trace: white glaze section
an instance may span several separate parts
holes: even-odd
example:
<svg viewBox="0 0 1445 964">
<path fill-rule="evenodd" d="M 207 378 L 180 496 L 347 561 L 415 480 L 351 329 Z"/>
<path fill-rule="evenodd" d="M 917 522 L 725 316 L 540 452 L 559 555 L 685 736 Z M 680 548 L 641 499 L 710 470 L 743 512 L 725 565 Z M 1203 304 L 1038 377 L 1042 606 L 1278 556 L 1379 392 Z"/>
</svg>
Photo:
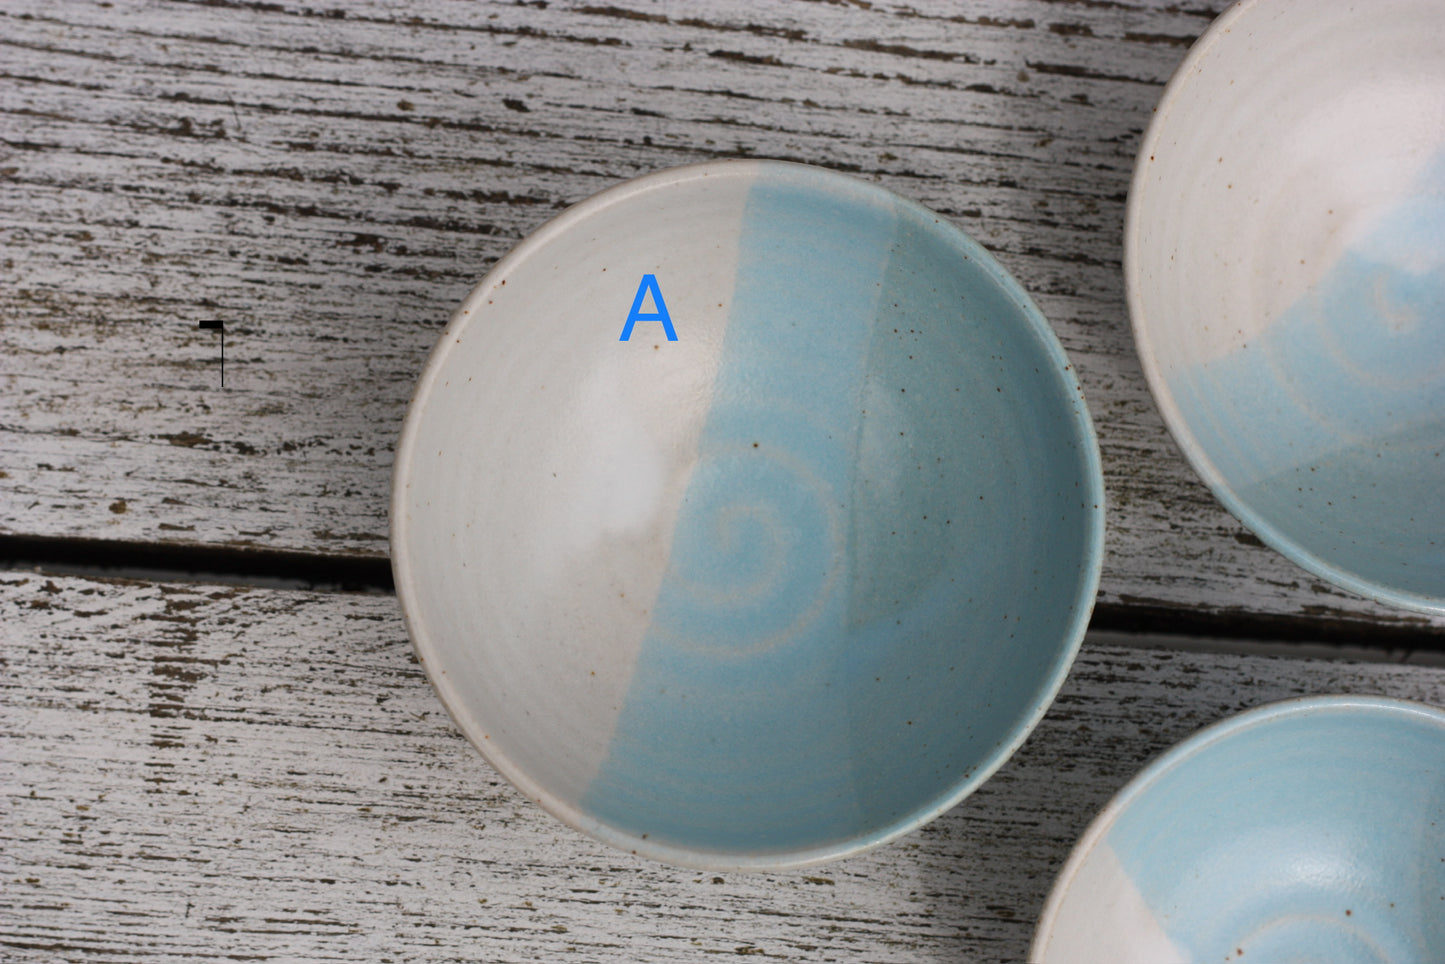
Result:
<svg viewBox="0 0 1445 964">
<path fill-rule="evenodd" d="M 1108 843 L 1098 841 L 1086 860 L 1073 864 L 1065 872 L 1044 914 L 1047 930 L 1041 930 L 1031 958 L 1035 964 L 1193 964 L 1190 955 L 1172 942 Z M 1103 947 L 1108 958 L 1088 954 Z M 1075 894 L 1088 895 L 1088 900 L 1064 899 Z M 1127 935 L 1127 942 L 1118 941 L 1120 934 Z"/>
<path fill-rule="evenodd" d="M 1218 33 L 1206 36 L 1166 95 L 1131 191 L 1131 292 L 1138 314 L 1168 326 L 1155 336 L 1152 327 L 1138 333 L 1163 373 L 1233 354 L 1257 339 L 1331 271 L 1345 251 L 1371 237 L 1391 211 L 1418 193 L 1425 172 L 1445 145 L 1445 57 L 1441 53 L 1440 7 L 1431 0 L 1393 2 L 1359 15 L 1360 4 L 1333 2 L 1256 4 L 1221 19 Z M 1416 272 L 1441 262 L 1439 239 L 1433 251 L 1415 245 L 1399 266 Z"/>
<path fill-rule="evenodd" d="M 750 165 L 737 165 L 725 177 L 683 169 L 597 197 L 546 226 L 498 266 L 467 300 L 439 346 L 417 400 L 454 418 L 411 419 L 397 464 L 416 463 L 397 494 L 407 522 L 397 543 L 399 586 L 410 620 L 439 620 L 412 634 L 444 652 L 445 669 L 431 676 L 463 728 L 524 791 L 568 812 L 605 753 L 622 700 L 665 568 L 677 510 L 693 467 L 726 325 Z M 639 321 L 627 343 L 619 340 L 644 273 L 654 275 L 679 338 L 668 342 L 661 323 Z M 521 726 L 535 711 L 545 728 Z M 537 693 L 548 693 L 546 706 L 529 705 Z M 526 774 L 509 761 L 526 758 Z"/>
</svg>

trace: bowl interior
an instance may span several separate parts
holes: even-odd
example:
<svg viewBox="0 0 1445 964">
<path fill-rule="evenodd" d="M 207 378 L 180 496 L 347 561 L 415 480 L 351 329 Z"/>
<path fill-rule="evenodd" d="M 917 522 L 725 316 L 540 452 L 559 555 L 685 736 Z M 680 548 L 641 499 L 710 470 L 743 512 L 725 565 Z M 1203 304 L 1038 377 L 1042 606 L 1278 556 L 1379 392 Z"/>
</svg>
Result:
<svg viewBox="0 0 1445 964">
<path fill-rule="evenodd" d="M 1072 660 L 1093 600 L 1102 541 L 1101 484 L 1096 446 L 1077 384 L 1052 333 L 1021 291 L 975 243 L 924 209 L 855 179 L 787 163 L 735 162 L 666 171 L 605 192 L 544 227 L 500 264 L 463 304 L 423 375 L 397 458 L 392 545 L 400 597 L 421 658 L 457 723 L 507 777 L 561 818 L 614 844 L 676 862 L 712 866 L 773 866 L 818 860 L 884 840 L 951 805 L 1011 753 L 1047 706 Z"/>
<path fill-rule="evenodd" d="M 1391 700 L 1338 697 L 1295 701 L 1254 710 L 1188 740 L 1145 771 L 1094 821 L 1060 877 L 1039 927 L 1032 960 L 1045 964 L 1186 964 L 1190 962 L 1310 961 L 1319 964 L 1445 960 L 1445 711 Z"/>
<path fill-rule="evenodd" d="M 1246 3 L 1222 17 L 1190 55 L 1166 93 L 1139 156 L 1130 198 L 1126 264 L 1130 302 L 1141 358 L 1167 421 L 1186 454 L 1224 503 L 1262 538 L 1306 567 L 1347 588 L 1412 608 L 1445 612 L 1445 55 L 1445 8 L 1434 0 L 1398 0 L 1384 8 L 1342 0 L 1307 3 Z"/>
</svg>

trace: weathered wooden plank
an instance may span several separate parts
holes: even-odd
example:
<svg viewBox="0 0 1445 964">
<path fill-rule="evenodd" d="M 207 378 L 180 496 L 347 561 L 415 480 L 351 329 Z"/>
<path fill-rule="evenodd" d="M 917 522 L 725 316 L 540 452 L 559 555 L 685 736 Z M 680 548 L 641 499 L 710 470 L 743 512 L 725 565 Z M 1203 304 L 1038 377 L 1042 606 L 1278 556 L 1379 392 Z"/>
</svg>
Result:
<svg viewBox="0 0 1445 964">
<path fill-rule="evenodd" d="M 504 783 L 456 733 L 412 657 L 393 598 L 382 596 L 285 592 L 198 585 L 109 582 L 8 573 L 0 588 L 0 946 L 7 961 L 392 960 L 691 960 L 715 952 L 800 961 L 1021 961 L 1053 876 L 1088 819 L 1148 758 L 1210 721 L 1275 698 L 1322 692 L 1382 693 L 1445 704 L 1445 669 L 1087 645 L 1055 707 L 1023 749 L 979 792 L 932 825 L 883 850 L 816 868 L 780 874 L 701 874 L 644 862 L 599 846 L 554 821 Z"/>
<path fill-rule="evenodd" d="M 14 0 L 0 15 L 0 413 L 0 532 L 383 556 L 390 458 L 410 389 L 446 316 L 491 262 L 557 210 L 623 178 L 685 162 L 736 156 L 777 156 L 849 170 L 932 206 L 978 237 L 1034 294 L 1076 362 L 1102 436 L 1111 525 L 1101 599 L 1110 605 L 1296 615 L 1317 622 L 1367 618 L 1399 626 L 1445 625 L 1378 606 L 1321 584 L 1257 542 L 1201 486 L 1164 431 L 1135 361 L 1122 298 L 1120 232 L 1133 153 L 1164 81 L 1223 0 L 1183 9 L 1165 1 L 1099 3 L 999 0 L 962 9 L 952 4 L 746 4 L 354 2 L 345 6 L 144 0 L 106 4 Z M 227 317 L 227 390 L 219 390 L 217 336 L 194 325 L 209 316 Z"/>
</svg>

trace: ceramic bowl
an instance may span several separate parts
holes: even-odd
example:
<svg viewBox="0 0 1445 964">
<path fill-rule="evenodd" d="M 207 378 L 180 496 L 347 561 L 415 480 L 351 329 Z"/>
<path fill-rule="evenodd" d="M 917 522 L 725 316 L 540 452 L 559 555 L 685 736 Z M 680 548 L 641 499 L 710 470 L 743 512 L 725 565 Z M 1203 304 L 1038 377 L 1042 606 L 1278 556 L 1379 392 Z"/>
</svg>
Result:
<svg viewBox="0 0 1445 964">
<path fill-rule="evenodd" d="M 1029 959 L 1036 964 L 1289 964 L 1394 964 L 1445 960 L 1445 710 L 1382 697 L 1309 697 L 1260 707 L 1208 728 L 1175 747 L 1139 774 L 1093 822 L 1072 854 L 1049 897 Z"/>
<path fill-rule="evenodd" d="M 727 162 L 670 170 L 609 189 L 549 222 L 496 265 L 455 314 L 420 379 L 396 457 L 391 541 L 397 589 L 419 657 L 459 727 L 518 789 L 569 824 L 626 850 L 693 867 L 764 868 L 806 864 L 878 844 L 948 809 L 1001 765 L 1039 719 L 1067 672 L 1092 606 L 1102 552 L 1101 479 L 1097 448 L 1078 384 L 1053 333 L 1023 292 L 980 247 L 939 217 L 878 187 L 823 170 L 779 162 Z"/>
<path fill-rule="evenodd" d="M 1223 14 L 1191 51 L 1163 96 L 1140 150 L 1128 203 L 1125 258 L 1128 297 L 1139 354 L 1152 391 L 1179 446 L 1218 498 L 1259 537 L 1307 569 L 1344 588 L 1402 607 L 1445 613 L 1445 5 L 1435 0 L 1247 2 Z"/>
</svg>

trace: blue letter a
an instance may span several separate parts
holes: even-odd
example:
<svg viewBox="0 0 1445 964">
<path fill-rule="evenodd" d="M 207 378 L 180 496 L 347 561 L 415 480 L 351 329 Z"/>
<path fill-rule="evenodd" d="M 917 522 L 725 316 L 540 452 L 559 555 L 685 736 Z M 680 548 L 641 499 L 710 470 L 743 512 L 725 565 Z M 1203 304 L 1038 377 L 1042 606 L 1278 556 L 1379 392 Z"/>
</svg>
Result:
<svg viewBox="0 0 1445 964">
<path fill-rule="evenodd" d="M 654 274 L 644 274 L 642 278 L 619 341 L 629 341 L 636 321 L 660 321 L 663 325 L 668 341 L 677 341 L 678 339 Z M 646 295 L 650 290 L 656 311 L 651 313 L 641 311 Z"/>
</svg>

